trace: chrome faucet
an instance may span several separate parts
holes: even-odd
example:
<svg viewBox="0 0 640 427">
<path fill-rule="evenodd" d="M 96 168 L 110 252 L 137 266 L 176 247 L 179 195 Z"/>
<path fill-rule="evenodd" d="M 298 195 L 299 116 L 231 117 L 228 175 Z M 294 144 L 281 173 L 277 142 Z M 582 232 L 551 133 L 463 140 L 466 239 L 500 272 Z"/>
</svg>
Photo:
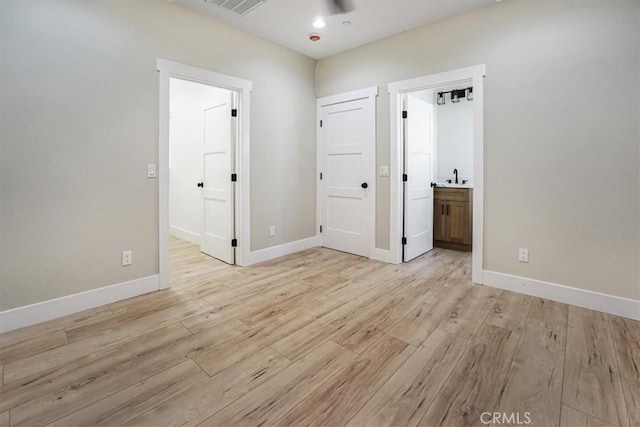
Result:
<svg viewBox="0 0 640 427">
<path fill-rule="evenodd" d="M 458 171 L 456 167 L 453 172 L 455 176 L 455 184 L 458 184 L 459 183 L 458 178 Z"/>
</svg>

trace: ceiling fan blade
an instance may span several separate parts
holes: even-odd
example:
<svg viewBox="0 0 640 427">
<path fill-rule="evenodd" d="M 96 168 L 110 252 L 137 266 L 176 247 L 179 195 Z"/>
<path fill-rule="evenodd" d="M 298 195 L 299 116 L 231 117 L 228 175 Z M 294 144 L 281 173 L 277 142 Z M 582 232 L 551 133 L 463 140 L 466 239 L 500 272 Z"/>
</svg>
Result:
<svg viewBox="0 0 640 427">
<path fill-rule="evenodd" d="M 329 10 L 331 14 L 341 14 L 350 12 L 354 10 L 355 8 L 352 0 L 326 0 Z"/>
</svg>

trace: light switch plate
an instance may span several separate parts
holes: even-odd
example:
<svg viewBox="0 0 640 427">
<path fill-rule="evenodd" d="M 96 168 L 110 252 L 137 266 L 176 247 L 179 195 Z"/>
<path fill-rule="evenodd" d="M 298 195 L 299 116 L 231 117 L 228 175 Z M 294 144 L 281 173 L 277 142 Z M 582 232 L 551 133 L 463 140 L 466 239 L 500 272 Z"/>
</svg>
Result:
<svg viewBox="0 0 640 427">
<path fill-rule="evenodd" d="M 156 165 L 154 164 L 148 164 L 147 167 L 147 177 L 150 178 L 156 178 L 157 176 L 157 172 Z"/>
<path fill-rule="evenodd" d="M 390 175 L 389 170 L 389 166 L 380 166 L 380 168 L 379 175 L 382 176 L 388 177 Z"/>
</svg>

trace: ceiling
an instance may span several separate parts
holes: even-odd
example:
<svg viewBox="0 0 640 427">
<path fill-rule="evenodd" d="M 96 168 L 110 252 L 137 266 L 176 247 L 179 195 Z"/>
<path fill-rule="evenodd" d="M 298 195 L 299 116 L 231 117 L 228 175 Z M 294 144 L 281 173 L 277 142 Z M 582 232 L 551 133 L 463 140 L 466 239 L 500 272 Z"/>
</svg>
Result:
<svg viewBox="0 0 640 427">
<path fill-rule="evenodd" d="M 313 58 L 320 59 L 423 25 L 466 12 L 495 2 L 498 0 L 353 0 L 355 10 L 346 14 L 328 15 L 326 0 L 268 0 L 246 14 L 242 16 L 216 5 L 214 0 L 169 0 L 175 3 L 193 9 L 258 36 L 284 46 Z M 325 28 L 317 29 L 311 25 L 317 16 L 323 17 L 327 24 Z M 308 36 L 313 33 L 321 35 L 321 40 L 314 42 L 310 41 Z M 343 24 L 344 21 L 350 21 L 350 25 Z"/>
</svg>

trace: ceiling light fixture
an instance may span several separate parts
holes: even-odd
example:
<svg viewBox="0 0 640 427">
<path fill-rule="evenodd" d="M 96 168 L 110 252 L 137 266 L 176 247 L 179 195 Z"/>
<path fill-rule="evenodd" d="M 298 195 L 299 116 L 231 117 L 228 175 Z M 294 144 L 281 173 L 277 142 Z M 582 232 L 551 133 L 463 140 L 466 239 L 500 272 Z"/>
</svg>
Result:
<svg viewBox="0 0 640 427">
<path fill-rule="evenodd" d="M 319 28 L 317 29 L 323 28 L 327 25 L 326 24 L 324 20 L 321 18 L 319 17 L 314 20 L 313 24 L 312 24 L 314 28 Z"/>
</svg>

